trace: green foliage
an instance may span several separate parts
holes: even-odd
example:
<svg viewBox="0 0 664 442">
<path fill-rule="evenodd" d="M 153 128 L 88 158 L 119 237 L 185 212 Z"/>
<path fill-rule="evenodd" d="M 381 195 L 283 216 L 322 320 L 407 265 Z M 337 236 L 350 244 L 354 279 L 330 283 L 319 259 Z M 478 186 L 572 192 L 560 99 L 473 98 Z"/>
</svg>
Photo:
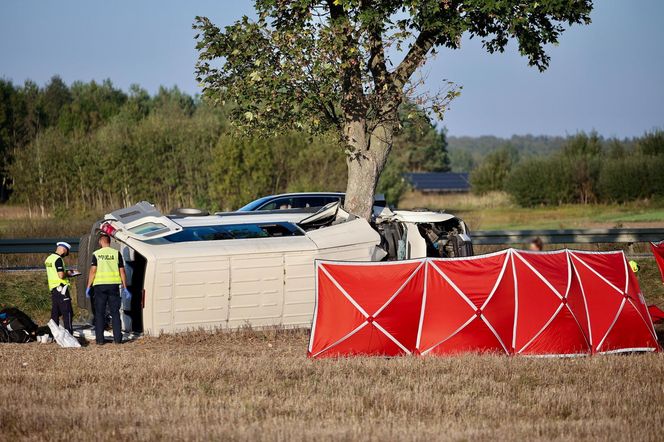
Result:
<svg viewBox="0 0 664 442">
<path fill-rule="evenodd" d="M 221 138 L 214 152 L 212 192 L 216 205 L 221 209 L 230 210 L 238 207 L 257 197 L 287 191 L 339 190 L 345 178 L 345 168 L 343 164 L 343 151 L 336 141 L 326 136 L 319 136 L 311 139 L 297 132 L 269 140 L 227 134 Z M 337 154 L 335 159 L 330 162 L 329 151 L 334 152 L 335 145 Z"/>
<path fill-rule="evenodd" d="M 476 166 L 476 162 L 478 162 L 474 157 L 472 153 L 467 150 L 462 150 L 458 149 L 452 150 L 450 149 L 449 153 L 450 165 L 452 172 L 469 172 L 473 170 Z"/>
<path fill-rule="evenodd" d="M 7 307 L 18 307 L 31 317 L 34 321 L 41 325 L 46 324 L 50 317 L 50 311 L 51 303 L 50 294 L 47 289 L 45 273 L 41 272 L 17 273 L 4 273 L 0 281 L 0 309 Z"/>
<path fill-rule="evenodd" d="M 378 182 L 376 192 L 380 194 L 384 194 L 388 203 L 394 205 L 398 205 L 398 203 L 403 194 L 410 189 L 410 185 L 404 177 L 404 173 L 407 172 L 403 164 L 392 157 L 388 161 L 384 170 Z"/>
<path fill-rule="evenodd" d="M 385 167 L 401 122 L 399 111 L 409 100 L 441 118 L 451 100 L 460 95 L 460 88 L 448 81 L 440 94 L 415 97 L 412 76 L 438 48 L 460 49 L 462 37 L 479 38 L 489 53 L 502 52 L 512 39 L 518 44 L 519 52 L 528 59 L 529 64 L 543 71 L 550 62 L 544 47 L 556 43 L 567 26 L 590 23 L 591 0 L 542 0 L 538 2 L 470 0 L 453 2 L 434 0 L 399 1 L 328 0 L 322 1 L 300 0 L 254 0 L 257 20 L 245 16 L 222 30 L 205 17 L 196 17 L 194 24 L 199 55 L 195 73 L 205 96 L 217 103 L 230 104 L 230 120 L 235 126 L 269 134 L 300 130 L 316 134 L 333 130 L 345 145 L 349 168 L 346 207 L 353 213 L 369 219 L 373 192 Z M 407 155 L 406 161 L 420 171 L 424 158 L 435 158 L 434 170 L 449 170 L 449 159 L 444 152 L 445 140 L 441 139 L 429 144 L 433 150 L 416 152 Z"/>
<path fill-rule="evenodd" d="M 625 144 L 615 139 L 605 144 L 596 134 L 579 134 L 569 139 L 565 146 L 558 152 L 548 156 L 539 158 L 530 158 L 518 164 L 507 179 L 506 189 L 518 204 L 523 206 L 550 205 L 569 203 L 621 202 L 664 196 L 664 185 L 661 178 L 664 165 L 664 137 L 660 130 Z"/>
<path fill-rule="evenodd" d="M 217 100 L 235 103 L 232 120 L 237 124 L 250 127 L 317 130 L 327 124 L 337 127 L 355 111 L 365 118 L 380 117 L 386 103 L 403 103 L 403 88 L 416 68 L 425 62 L 427 55 L 437 47 L 459 49 L 463 35 L 480 38 L 488 52 L 502 52 L 512 38 L 516 40 L 521 54 L 528 58 L 528 63 L 544 71 L 550 59 L 545 52 L 545 45 L 555 44 L 566 26 L 578 23 L 590 23 L 591 0 L 572 1 L 544 0 L 539 2 L 467 0 L 454 5 L 436 0 L 366 2 L 358 0 L 313 1 L 293 0 L 289 1 L 255 0 L 256 21 L 246 16 L 222 30 L 205 17 L 197 17 L 193 27 L 200 33 L 196 36 L 199 55 L 197 75 L 204 88 L 204 94 Z M 391 56 L 398 57 L 407 54 L 401 63 L 391 62 Z M 388 45 L 396 50 L 383 51 Z M 390 72 L 386 66 L 397 66 Z M 439 103 L 434 110 L 443 110 Z"/>
<path fill-rule="evenodd" d="M 599 180 L 600 198 L 605 201 L 626 202 L 651 197 L 657 195 L 664 195 L 664 180 L 662 180 L 662 172 L 664 168 L 664 155 L 650 156 L 636 154 L 627 157 L 619 158 L 611 158 L 602 164 Z"/>
<path fill-rule="evenodd" d="M 450 160 L 448 155 L 446 135 L 444 131 L 439 131 L 425 112 L 412 103 L 405 103 L 400 110 L 401 129 L 394 138 L 391 158 L 401 166 L 398 167 L 406 172 L 444 172 L 450 170 Z"/>
<path fill-rule="evenodd" d="M 664 155 L 664 131 L 660 130 L 656 130 L 654 131 L 648 132 L 642 137 L 638 140 L 636 148 L 637 152 L 641 153 L 645 155 Z"/>
<path fill-rule="evenodd" d="M 546 158 L 529 158 L 516 165 L 505 183 L 505 188 L 519 205 L 527 207 L 539 205 L 554 205 L 572 202 L 574 191 L 574 184 L 566 162 L 560 155 Z"/>
<path fill-rule="evenodd" d="M 473 170 L 470 176 L 470 179 L 473 192 L 481 195 L 493 191 L 500 191 L 504 190 L 506 180 L 512 168 L 518 161 L 518 152 L 512 146 L 508 144 L 490 153 L 485 157 L 480 166 Z"/>
<path fill-rule="evenodd" d="M 555 136 L 515 135 L 508 138 L 502 138 L 494 136 L 480 136 L 476 137 L 466 136 L 448 136 L 447 138 L 452 170 L 456 172 L 470 172 L 482 163 L 485 156 L 494 151 L 508 145 L 515 149 L 521 158 L 551 154 L 560 150 L 567 141 L 567 137 Z"/>
<path fill-rule="evenodd" d="M 17 119 L 10 106 L 0 106 L 0 147 L 13 153 L 11 164 L 7 161 L 5 173 L 13 178 L 13 201 L 24 203 L 39 213 L 52 212 L 64 218 L 73 210 L 79 213 L 96 213 L 146 199 L 166 208 L 178 206 L 198 206 L 213 209 L 234 209 L 259 196 L 282 192 L 343 190 L 347 174 L 343 147 L 336 134 L 322 133 L 313 136 L 299 130 L 272 137 L 248 136 L 229 126 L 224 109 L 215 108 L 174 88 L 161 88 L 153 97 L 137 85 L 132 85 L 128 93 L 113 88 L 110 82 L 85 84 L 76 82 L 70 89 L 55 76 L 43 89 L 30 82 L 20 88 L 8 82 L 0 82 L 0 93 L 10 101 L 21 94 L 34 95 L 39 119 L 34 135 L 19 146 L 14 128 L 24 124 L 23 120 Z M 425 114 L 412 104 L 403 113 L 403 131 L 395 140 L 396 155 L 391 170 L 441 170 L 447 166 L 445 134 L 437 131 Z M 394 191 L 383 189 L 397 201 L 406 186 L 398 173 L 391 182 L 396 186 Z"/>
</svg>

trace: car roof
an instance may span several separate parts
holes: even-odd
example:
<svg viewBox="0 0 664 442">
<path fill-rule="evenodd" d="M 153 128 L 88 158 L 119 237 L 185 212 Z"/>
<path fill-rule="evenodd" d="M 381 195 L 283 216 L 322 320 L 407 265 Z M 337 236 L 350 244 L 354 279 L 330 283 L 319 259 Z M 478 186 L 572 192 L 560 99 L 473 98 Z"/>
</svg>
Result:
<svg viewBox="0 0 664 442">
<path fill-rule="evenodd" d="M 300 196 L 342 196 L 346 194 L 342 192 L 296 192 L 294 193 L 287 193 L 271 195 L 259 199 L 266 200 L 270 199 L 283 197 Z"/>
<path fill-rule="evenodd" d="M 275 199 L 283 198 L 296 197 L 323 197 L 327 196 L 338 197 L 342 198 L 346 195 L 344 193 L 336 192 L 299 192 L 297 193 L 287 193 L 271 195 L 259 198 L 250 202 L 238 209 L 238 211 L 244 212 L 245 211 L 253 211 L 265 204 Z"/>
<path fill-rule="evenodd" d="M 308 212 L 296 211 L 280 211 L 283 213 L 266 212 L 257 212 L 220 212 L 213 215 L 188 217 L 172 217 L 171 219 L 183 227 L 190 227 L 216 225 L 248 224 L 253 223 L 273 223 L 282 222 L 297 223 L 312 214 Z"/>
</svg>

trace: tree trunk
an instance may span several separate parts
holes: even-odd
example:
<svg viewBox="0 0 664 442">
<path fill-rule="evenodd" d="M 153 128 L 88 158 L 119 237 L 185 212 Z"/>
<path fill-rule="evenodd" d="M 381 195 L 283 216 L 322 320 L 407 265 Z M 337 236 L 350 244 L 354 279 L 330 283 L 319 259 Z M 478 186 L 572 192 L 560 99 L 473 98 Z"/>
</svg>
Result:
<svg viewBox="0 0 664 442">
<path fill-rule="evenodd" d="M 351 213 L 368 220 L 372 216 L 374 197 L 378 180 L 383 170 L 392 146 L 392 140 L 394 128 L 390 125 L 384 124 L 379 125 L 367 136 L 364 130 L 366 126 L 364 122 L 347 124 L 345 129 L 350 150 L 347 156 L 348 178 L 344 208 Z"/>
</svg>

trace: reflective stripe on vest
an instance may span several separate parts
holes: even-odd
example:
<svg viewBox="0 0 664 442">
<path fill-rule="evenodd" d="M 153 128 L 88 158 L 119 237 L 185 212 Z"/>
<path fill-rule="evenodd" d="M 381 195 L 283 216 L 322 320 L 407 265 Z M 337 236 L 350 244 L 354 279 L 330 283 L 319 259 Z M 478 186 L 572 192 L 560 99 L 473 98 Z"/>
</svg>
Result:
<svg viewBox="0 0 664 442">
<path fill-rule="evenodd" d="M 69 285 L 69 281 L 66 277 L 62 279 L 58 276 L 58 272 L 55 266 L 55 263 L 61 256 L 55 253 L 53 253 L 47 257 L 44 263 L 46 268 L 48 283 L 49 291 L 61 285 Z M 63 271 L 66 275 L 66 266 Z M 64 267 L 64 260 L 63 265 Z"/>
<path fill-rule="evenodd" d="M 119 270 L 119 264 L 118 251 L 110 247 L 105 247 L 98 250 L 93 253 L 97 261 L 97 268 L 92 285 L 113 284 L 121 284 L 121 280 Z"/>
</svg>

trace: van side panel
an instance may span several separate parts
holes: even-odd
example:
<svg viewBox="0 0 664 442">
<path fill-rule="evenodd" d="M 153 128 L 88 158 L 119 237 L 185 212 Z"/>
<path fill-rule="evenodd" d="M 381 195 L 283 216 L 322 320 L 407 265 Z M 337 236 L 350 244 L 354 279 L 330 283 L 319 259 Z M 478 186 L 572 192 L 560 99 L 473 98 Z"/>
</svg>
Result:
<svg viewBox="0 0 664 442">
<path fill-rule="evenodd" d="M 173 319 L 172 327 L 177 330 L 202 327 L 226 327 L 228 317 L 230 269 L 229 258 L 225 257 L 210 259 L 184 259 L 176 261 L 174 278 Z"/>
<path fill-rule="evenodd" d="M 305 253 L 303 254 L 285 254 L 284 259 L 285 276 L 284 283 L 284 305 L 282 319 L 282 325 L 287 326 L 304 325 L 309 326 L 312 320 L 314 304 L 314 253 Z"/>
<path fill-rule="evenodd" d="M 146 292 L 146 296 L 151 296 L 152 302 L 151 302 L 153 310 L 152 315 L 153 320 L 151 330 L 152 332 L 157 334 L 162 331 L 167 332 L 172 331 L 173 315 L 173 290 L 174 268 L 173 261 L 169 260 L 160 260 L 156 262 L 155 271 L 155 282 L 151 294 Z M 146 300 L 146 304 L 151 301 Z"/>
<path fill-rule="evenodd" d="M 283 253 L 236 256 L 230 258 L 231 267 L 230 300 L 228 326 L 234 328 L 245 325 L 257 326 L 280 325 L 284 298 L 284 274 Z"/>
<path fill-rule="evenodd" d="M 144 244 L 147 261 L 145 284 L 146 296 L 144 314 L 144 330 L 150 334 L 169 333 L 198 328 L 236 328 L 248 325 L 253 327 L 286 326 L 309 326 L 312 320 L 315 298 L 315 259 L 371 261 L 380 238 L 363 220 L 346 226 L 333 226 L 335 234 L 328 238 L 319 236 L 317 245 L 306 237 L 279 238 L 212 243 L 202 242 L 194 247 L 188 244 L 160 245 Z M 358 234 L 359 229 L 363 235 L 350 239 Z"/>
</svg>

